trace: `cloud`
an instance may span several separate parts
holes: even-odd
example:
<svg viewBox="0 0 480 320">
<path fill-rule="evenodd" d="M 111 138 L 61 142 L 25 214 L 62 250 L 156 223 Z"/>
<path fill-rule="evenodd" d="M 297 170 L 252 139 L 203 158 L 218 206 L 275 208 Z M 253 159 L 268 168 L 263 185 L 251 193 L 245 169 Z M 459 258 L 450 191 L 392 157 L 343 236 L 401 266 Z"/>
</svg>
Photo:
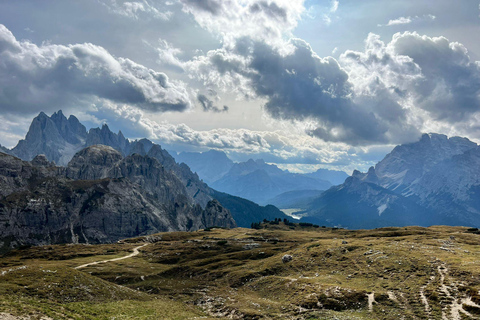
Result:
<svg viewBox="0 0 480 320">
<path fill-rule="evenodd" d="M 426 14 L 428 15 L 410 17 L 412 16 L 404 17 L 400 17 L 395 19 L 389 20 L 387 24 L 383 25 L 382 24 L 378 24 L 379 27 L 384 26 L 393 26 L 409 24 L 416 21 L 432 21 L 436 19 L 436 16 L 435 16 L 431 14 Z"/>
<path fill-rule="evenodd" d="M 159 143 L 165 148 L 171 148 L 175 150 L 190 150 L 204 151 L 210 149 L 215 149 L 227 152 L 232 158 L 242 161 L 252 157 L 261 158 L 268 162 L 290 164 L 301 164 L 340 168 L 349 172 L 356 168 L 366 170 L 370 166 L 375 164 L 393 146 L 371 147 L 352 147 L 342 143 L 327 143 L 314 137 L 307 136 L 295 126 L 287 122 L 276 122 L 276 131 L 257 131 L 245 129 L 233 129 L 223 128 L 201 131 L 195 130 L 184 124 L 173 124 L 166 122 L 158 123 L 152 120 L 141 110 L 125 105 L 114 104 L 106 102 L 98 106 L 99 116 L 103 119 L 110 119 L 111 124 L 122 125 L 122 132 L 128 137 L 147 137 Z M 107 120 L 97 121 L 98 122 L 110 122 Z"/>
<path fill-rule="evenodd" d="M 90 104 L 92 99 L 104 99 L 120 103 L 127 103 L 148 110 L 157 112 L 170 111 L 185 111 L 193 106 L 184 83 L 179 81 L 170 80 L 166 74 L 149 69 L 128 59 L 115 57 L 102 47 L 87 43 L 66 46 L 62 45 L 43 44 L 39 46 L 27 41 L 17 41 L 11 32 L 4 26 L 0 24 L 0 104 L 5 112 L 18 113 L 28 111 L 53 110 L 74 105 L 78 107 Z"/>
<path fill-rule="evenodd" d="M 459 122 L 467 120 L 470 115 L 480 111 L 480 64 L 471 60 L 465 47 L 459 43 L 451 42 L 443 37 L 435 37 L 421 36 L 415 32 L 396 33 L 390 43 L 386 44 L 380 40 L 379 36 L 371 34 L 366 41 L 366 48 L 365 52 L 348 51 L 341 56 L 340 61 L 349 74 L 350 78 L 355 84 L 357 94 L 371 95 L 378 93 L 377 89 L 381 87 L 388 88 L 395 92 L 396 100 L 403 105 L 410 108 L 412 113 L 426 112 L 425 120 L 441 121 L 453 124 Z"/>
<path fill-rule="evenodd" d="M 222 109 L 219 108 L 215 106 L 213 101 L 211 100 L 206 96 L 202 94 L 197 94 L 197 99 L 202 107 L 204 112 L 216 112 L 214 113 L 228 112 L 229 108 L 229 107 L 225 105 Z"/>
<path fill-rule="evenodd" d="M 137 20 L 140 19 L 142 15 L 154 17 L 154 18 L 164 20 L 169 20 L 173 14 L 171 11 L 166 11 L 157 7 L 146 0 L 140 1 L 134 1 L 104 0 L 100 0 L 100 3 L 104 5 L 111 13 L 116 14 Z"/>
<path fill-rule="evenodd" d="M 182 53 L 181 49 L 175 47 L 171 44 L 165 40 L 159 38 L 159 46 L 155 48 L 158 54 L 158 59 L 157 61 L 160 65 L 168 67 L 178 72 L 184 72 L 184 64 L 177 56 Z"/>
<path fill-rule="evenodd" d="M 310 121 L 315 124 L 307 128 L 307 133 L 327 141 L 344 142 L 354 145 L 399 142 L 403 139 L 415 137 L 420 133 L 409 124 L 405 110 L 396 102 L 397 97 L 390 93 L 390 88 L 376 88 L 375 93 L 367 96 L 356 93 L 355 86 L 349 75 L 333 57 L 320 58 L 306 42 L 300 39 L 292 39 L 289 44 L 294 49 L 288 54 L 265 43 L 246 38 L 238 39 L 234 50 L 230 51 L 225 48 L 211 51 L 204 57 L 199 58 L 189 65 L 191 71 L 204 81 L 206 85 L 234 88 L 240 95 L 254 99 L 261 99 L 265 101 L 264 110 L 271 116 L 277 119 L 296 121 Z"/>
<path fill-rule="evenodd" d="M 225 1 L 221 0 L 179 0 L 183 6 L 183 11 L 191 13 L 198 24 L 212 33 L 217 35 L 222 38 L 223 43 L 228 46 L 234 44 L 236 38 L 246 36 L 272 44 L 277 44 L 283 42 L 283 36 L 290 33 L 296 26 L 305 8 L 303 5 L 304 0 L 276 0 L 272 1 L 238 0 Z"/>
<path fill-rule="evenodd" d="M 307 10 L 304 13 L 307 17 L 311 19 L 316 19 L 319 15 L 323 21 L 326 25 L 330 25 L 332 21 L 332 19 L 334 15 L 338 10 L 339 6 L 339 1 L 337 0 L 331 0 L 329 6 L 327 6 L 313 5 L 309 6 Z"/>
</svg>

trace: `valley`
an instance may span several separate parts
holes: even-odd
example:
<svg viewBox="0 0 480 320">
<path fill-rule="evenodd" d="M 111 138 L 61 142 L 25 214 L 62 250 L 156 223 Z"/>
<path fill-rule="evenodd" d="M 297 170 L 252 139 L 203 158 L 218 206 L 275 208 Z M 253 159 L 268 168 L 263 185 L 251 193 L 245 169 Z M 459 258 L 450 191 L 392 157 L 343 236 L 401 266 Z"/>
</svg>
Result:
<svg viewBox="0 0 480 320">
<path fill-rule="evenodd" d="M 239 229 L 209 228 L 191 232 L 169 232 L 122 240 L 114 244 L 89 245 L 85 244 L 50 245 L 19 248 L 0 258 L 0 317 L 17 319 L 292 319 L 478 319 L 480 312 L 479 230 L 474 228 L 436 226 L 427 228 L 417 227 L 385 228 L 370 230 L 348 230 L 272 221 L 260 224 L 260 229 Z"/>
</svg>

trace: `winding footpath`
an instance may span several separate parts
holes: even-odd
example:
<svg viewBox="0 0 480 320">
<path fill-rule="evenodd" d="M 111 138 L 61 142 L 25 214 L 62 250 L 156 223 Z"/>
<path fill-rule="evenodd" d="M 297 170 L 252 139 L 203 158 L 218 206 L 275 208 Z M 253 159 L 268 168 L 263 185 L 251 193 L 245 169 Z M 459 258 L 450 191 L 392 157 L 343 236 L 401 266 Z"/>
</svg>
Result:
<svg viewBox="0 0 480 320">
<path fill-rule="evenodd" d="M 95 265 L 103 263 L 117 261 L 127 259 L 136 256 L 140 253 L 139 249 L 148 245 L 150 243 L 146 243 L 133 249 L 133 251 L 132 253 L 128 255 L 123 257 L 106 260 L 103 260 L 89 263 L 78 266 L 73 269 L 79 269 L 84 268 L 88 266 Z"/>
</svg>

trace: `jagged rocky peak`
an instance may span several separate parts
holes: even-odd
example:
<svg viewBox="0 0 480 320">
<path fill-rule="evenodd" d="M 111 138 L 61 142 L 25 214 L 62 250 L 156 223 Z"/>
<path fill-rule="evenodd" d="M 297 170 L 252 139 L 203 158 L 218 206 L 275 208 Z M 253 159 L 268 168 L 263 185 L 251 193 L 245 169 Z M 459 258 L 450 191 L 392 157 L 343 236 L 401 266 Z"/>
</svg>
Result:
<svg viewBox="0 0 480 320">
<path fill-rule="evenodd" d="M 42 167 L 46 167 L 55 166 L 55 164 L 54 162 L 50 162 L 47 157 L 43 154 L 38 154 L 40 155 L 35 156 L 33 160 L 31 162 L 33 166 Z"/>
<path fill-rule="evenodd" d="M 59 133 L 68 143 L 73 144 L 81 144 L 85 143 L 87 132 L 85 126 L 82 125 L 76 117 L 72 115 L 67 119 L 63 113 L 61 109 L 57 112 L 52 114 L 50 118 L 55 124 Z"/>
<path fill-rule="evenodd" d="M 209 227 L 216 226 L 220 226 L 224 225 L 229 228 L 233 228 L 237 226 L 236 223 L 231 215 L 230 210 L 225 209 L 215 198 L 207 203 L 205 210 L 204 220 L 204 225 Z"/>
<path fill-rule="evenodd" d="M 67 170 L 67 176 L 70 178 L 88 180 L 100 179 L 104 177 L 109 169 L 111 169 L 115 164 L 123 159 L 123 157 L 121 153 L 111 147 L 103 145 L 94 145 L 83 149 L 77 153 L 75 155 L 69 163 Z"/>
<path fill-rule="evenodd" d="M 68 120 L 60 110 L 49 117 L 43 112 L 33 119 L 28 132 L 24 140 L 20 140 L 18 144 L 9 153 L 19 157 L 24 160 L 31 161 L 37 154 L 44 154 L 48 160 L 53 161 L 62 165 L 66 165 L 76 151 L 80 150 L 84 145 L 87 133 L 85 127 L 72 115 Z"/>
<path fill-rule="evenodd" d="M 116 134 L 110 130 L 107 124 L 103 124 L 101 128 L 94 128 L 90 129 L 87 136 L 86 145 L 88 146 L 100 144 L 106 145 L 110 146 L 119 151 L 125 154 L 129 144 L 128 138 L 127 140 L 120 131 Z"/>
<path fill-rule="evenodd" d="M 466 138 L 454 137 L 449 138 L 445 135 L 441 134 L 430 133 L 428 134 L 423 134 L 419 141 L 413 143 L 405 144 L 396 147 L 380 162 L 375 167 L 377 175 L 382 176 L 402 173 L 405 170 L 410 170 L 414 169 L 420 172 L 424 172 L 430 167 L 439 162 L 458 154 L 461 154 L 470 149 L 477 147 L 475 143 Z"/>
</svg>

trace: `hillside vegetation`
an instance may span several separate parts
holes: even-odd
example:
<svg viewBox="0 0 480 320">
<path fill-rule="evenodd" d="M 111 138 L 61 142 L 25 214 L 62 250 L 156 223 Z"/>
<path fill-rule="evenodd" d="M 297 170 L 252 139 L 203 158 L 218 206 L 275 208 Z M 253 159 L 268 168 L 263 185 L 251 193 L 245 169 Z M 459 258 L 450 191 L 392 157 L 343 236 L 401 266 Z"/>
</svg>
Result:
<svg viewBox="0 0 480 320">
<path fill-rule="evenodd" d="M 0 259 L 0 318 L 23 319 L 213 319 L 220 318 L 243 319 L 478 319 L 480 315 L 480 269 L 480 235 L 477 229 L 458 227 L 408 227 L 353 231 L 320 227 L 307 224 L 299 225 L 277 221 L 256 225 L 259 229 L 228 229 L 214 228 L 193 232 L 173 232 L 125 240 L 120 243 L 107 245 L 59 245 L 25 248 L 13 251 Z M 126 259 L 106 262 L 75 269 L 84 264 L 123 257 L 132 253 L 134 249 L 143 244 L 138 255 Z"/>
</svg>

